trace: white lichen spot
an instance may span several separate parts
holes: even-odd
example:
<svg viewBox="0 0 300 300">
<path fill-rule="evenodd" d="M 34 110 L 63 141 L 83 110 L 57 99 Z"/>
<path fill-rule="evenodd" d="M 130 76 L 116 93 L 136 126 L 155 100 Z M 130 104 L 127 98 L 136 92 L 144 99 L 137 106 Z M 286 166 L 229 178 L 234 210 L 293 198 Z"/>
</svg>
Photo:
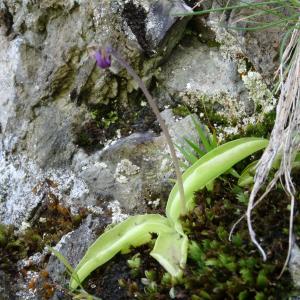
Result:
<svg viewBox="0 0 300 300">
<path fill-rule="evenodd" d="M 29 257 L 25 259 L 20 260 L 17 264 L 18 270 L 22 270 L 21 269 L 30 267 L 37 266 L 44 260 L 47 253 L 46 249 L 45 251 L 44 249 L 43 253 L 38 252 Z"/>
<path fill-rule="evenodd" d="M 21 233 L 22 233 L 26 231 L 27 229 L 31 227 L 30 223 L 29 223 L 25 221 L 24 220 L 21 224 L 20 228 L 17 230 Z"/>
<path fill-rule="evenodd" d="M 126 176 L 122 175 L 119 174 L 119 175 L 115 177 L 117 182 L 122 183 L 120 184 L 124 184 L 128 182 L 128 178 Z"/>
<path fill-rule="evenodd" d="M 95 168 L 96 167 L 100 169 L 107 169 L 107 164 L 104 162 L 96 162 L 95 164 Z"/>
<path fill-rule="evenodd" d="M 149 200 L 148 202 L 148 206 L 149 205 L 153 208 L 158 208 L 158 207 L 160 203 L 160 198 L 156 198 L 158 199 L 151 201 L 153 200 Z"/>
<path fill-rule="evenodd" d="M 263 82 L 262 77 L 258 72 L 251 71 L 241 77 L 249 93 L 249 97 L 253 100 L 256 105 L 261 105 L 262 109 L 262 112 L 265 113 L 269 112 L 274 108 L 276 104 L 276 100 L 271 92 L 268 88 L 267 85 Z"/>
<path fill-rule="evenodd" d="M 120 139 L 121 137 L 121 130 L 119 129 L 117 129 L 116 132 L 117 139 Z"/>
<path fill-rule="evenodd" d="M 237 66 L 238 66 L 237 70 L 239 74 L 243 75 L 247 73 L 247 65 L 245 59 L 239 59 L 237 62 Z"/>
<path fill-rule="evenodd" d="M 224 127 L 223 130 L 227 135 L 233 135 L 238 134 L 238 127 Z"/>
<path fill-rule="evenodd" d="M 123 214 L 121 209 L 119 201 L 116 200 L 109 203 L 108 208 L 110 208 L 112 212 L 112 224 L 114 224 L 119 223 L 128 218 L 128 216 L 127 214 Z"/>
<path fill-rule="evenodd" d="M 122 159 L 117 165 L 116 170 L 114 176 L 116 180 L 118 182 L 123 184 L 128 182 L 128 176 L 132 176 L 138 174 L 140 171 L 140 167 L 137 166 L 133 164 L 130 160 L 126 159 Z"/>
<path fill-rule="evenodd" d="M 93 206 L 89 205 L 88 207 L 87 205 L 87 210 L 93 214 L 98 215 L 99 215 L 103 214 L 103 210 L 102 208 L 97 206 Z"/>
</svg>

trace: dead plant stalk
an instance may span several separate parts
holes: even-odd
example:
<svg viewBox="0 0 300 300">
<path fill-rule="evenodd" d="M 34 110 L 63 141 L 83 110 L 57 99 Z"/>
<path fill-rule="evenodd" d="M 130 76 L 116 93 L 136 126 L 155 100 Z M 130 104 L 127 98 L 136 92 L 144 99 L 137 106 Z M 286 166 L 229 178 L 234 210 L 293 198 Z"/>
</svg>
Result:
<svg viewBox="0 0 300 300">
<path fill-rule="evenodd" d="M 286 260 L 280 275 L 281 276 L 288 263 L 292 247 L 293 239 L 293 221 L 295 201 L 295 190 L 291 176 L 292 164 L 295 154 L 300 148 L 300 140 L 299 136 L 300 122 L 300 105 L 299 101 L 300 93 L 300 33 L 298 28 L 295 28 L 285 49 L 278 72 L 280 81 L 280 95 L 276 110 L 276 117 L 274 127 L 272 131 L 270 141 L 259 162 L 254 181 L 254 185 L 249 200 L 246 215 L 249 233 L 252 241 L 257 247 L 265 261 L 267 257 L 265 252 L 256 238 L 256 235 L 252 225 L 252 211 L 257 204 L 266 196 L 266 192 L 259 200 L 255 202 L 256 196 L 266 180 L 271 168 L 277 154 L 281 154 L 282 158 L 280 167 L 271 181 L 268 185 L 267 192 L 280 180 L 284 179 L 283 185 L 287 194 L 290 198 L 289 242 Z M 300 25 L 300 17 L 297 25 Z M 288 73 L 284 73 L 288 67 Z"/>
</svg>

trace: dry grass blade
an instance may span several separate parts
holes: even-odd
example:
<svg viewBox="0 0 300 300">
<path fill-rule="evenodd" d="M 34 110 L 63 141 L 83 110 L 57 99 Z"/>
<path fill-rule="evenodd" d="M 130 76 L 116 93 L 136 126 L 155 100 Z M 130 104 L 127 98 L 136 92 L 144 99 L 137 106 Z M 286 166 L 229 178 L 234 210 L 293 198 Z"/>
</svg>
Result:
<svg viewBox="0 0 300 300">
<path fill-rule="evenodd" d="M 273 179 L 269 184 L 273 186 L 279 180 L 284 179 L 284 187 L 291 200 L 289 234 L 289 244 L 287 258 L 281 274 L 287 265 L 289 259 L 292 246 L 292 233 L 293 225 L 294 203 L 295 202 L 294 195 L 295 191 L 291 176 L 292 163 L 296 153 L 300 148 L 300 140 L 299 136 L 300 122 L 300 36 L 299 29 L 295 26 L 289 42 L 286 47 L 282 57 L 281 64 L 279 69 L 280 81 L 279 87 L 281 91 L 276 113 L 276 118 L 273 130 L 271 134 L 270 142 L 267 148 L 261 158 L 256 172 L 254 184 L 250 197 L 246 214 L 249 232 L 252 241 L 258 248 L 262 255 L 264 260 L 266 260 L 266 255 L 263 249 L 257 240 L 253 229 L 251 215 L 253 209 L 256 205 L 255 200 L 257 194 L 266 180 L 275 158 L 279 152 L 282 156 L 281 164 Z M 288 72 L 285 73 L 286 68 L 288 68 Z"/>
</svg>

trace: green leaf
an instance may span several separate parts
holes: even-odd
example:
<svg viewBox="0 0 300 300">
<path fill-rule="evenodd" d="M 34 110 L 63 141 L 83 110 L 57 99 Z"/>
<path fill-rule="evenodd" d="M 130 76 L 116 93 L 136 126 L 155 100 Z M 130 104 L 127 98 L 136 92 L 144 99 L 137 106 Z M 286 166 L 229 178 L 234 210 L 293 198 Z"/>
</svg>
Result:
<svg viewBox="0 0 300 300">
<path fill-rule="evenodd" d="M 181 235 L 175 231 L 171 233 L 163 233 L 159 235 L 155 243 L 154 249 L 151 251 L 150 255 L 158 261 L 171 275 L 175 277 L 179 277 L 182 275 L 182 271 L 185 266 L 187 258 L 188 240 L 187 235 Z"/>
<path fill-rule="evenodd" d="M 218 177 L 228 170 L 234 165 L 246 157 L 261 149 L 265 148 L 268 144 L 268 140 L 259 138 L 243 138 L 223 144 L 212 150 L 202 157 L 194 164 L 183 173 L 183 183 L 186 202 L 186 210 L 189 211 L 194 207 L 194 193 L 204 187 L 211 181 Z M 180 197 L 178 188 L 178 184 L 175 184 L 169 196 L 166 211 L 167 217 L 175 224 L 176 230 L 181 230 L 181 226 L 179 222 L 180 215 L 182 214 L 181 209 Z"/>
<path fill-rule="evenodd" d="M 243 245 L 243 241 L 239 233 L 236 234 L 232 236 L 232 240 L 233 244 L 237 247 L 241 247 Z"/>
<path fill-rule="evenodd" d="M 200 139 L 207 153 L 213 149 L 213 147 L 210 143 L 207 137 L 203 128 L 202 128 L 200 123 L 195 120 L 196 119 L 192 117 L 192 120 L 196 129 Z"/>
<path fill-rule="evenodd" d="M 174 229 L 170 225 L 168 219 L 162 216 L 154 214 L 147 215 L 139 215 L 130 217 L 121 223 L 109 230 L 105 232 L 91 245 L 82 259 L 76 268 L 74 272 L 78 277 L 79 282 L 81 282 L 94 270 L 109 260 L 119 252 L 125 252 L 129 250 L 131 246 L 136 247 L 148 243 L 151 239 L 151 233 L 162 234 L 173 233 Z M 70 283 L 70 287 L 72 291 L 78 287 L 78 283 L 72 276 Z"/>
<path fill-rule="evenodd" d="M 242 187 L 244 187 L 253 184 L 254 180 L 255 170 L 256 172 L 256 167 L 258 163 L 258 160 L 255 160 L 246 166 L 246 167 L 242 172 L 238 181 L 238 185 Z"/>
<path fill-rule="evenodd" d="M 232 176 L 236 178 L 240 178 L 240 176 L 238 172 L 233 168 L 230 168 L 228 171 L 228 173 L 232 175 Z"/>
<path fill-rule="evenodd" d="M 205 265 L 208 266 L 216 267 L 220 267 L 220 263 L 218 259 L 212 258 L 210 259 L 206 259 L 205 261 Z"/>
<path fill-rule="evenodd" d="M 255 298 L 255 300 L 265 300 L 266 298 L 264 294 L 265 293 L 259 292 L 257 292 Z"/>
<path fill-rule="evenodd" d="M 206 291 L 202 290 L 201 289 L 200 293 L 199 293 L 203 300 L 204 299 L 208 300 L 213 299 L 211 297 Z"/>
<path fill-rule="evenodd" d="M 74 269 L 63 255 L 58 251 L 52 247 L 51 246 L 47 246 L 48 249 L 58 258 L 60 262 L 64 264 L 68 273 L 71 277 L 73 281 L 77 283 L 77 285 L 81 285 L 79 284 L 81 283 L 77 274 Z"/>
<path fill-rule="evenodd" d="M 261 270 L 258 275 L 256 281 L 257 286 L 261 288 L 262 289 L 267 287 L 268 283 L 268 279 L 266 275 L 266 271 L 265 270 Z"/>
<path fill-rule="evenodd" d="M 176 147 L 181 153 L 184 157 L 190 164 L 194 164 L 198 159 L 192 152 L 181 146 L 177 145 L 175 145 Z"/>
<path fill-rule="evenodd" d="M 247 300 L 249 295 L 247 291 L 243 291 L 239 293 L 238 300 Z"/>
<path fill-rule="evenodd" d="M 208 191 L 212 192 L 214 187 L 215 180 L 212 180 L 208 182 L 205 186 Z"/>
<path fill-rule="evenodd" d="M 244 187 L 250 185 L 254 183 L 254 177 L 256 170 L 258 162 L 258 160 L 256 160 L 252 162 L 247 166 L 245 168 L 242 172 L 238 181 L 238 185 L 242 187 Z M 300 166 L 300 153 L 297 153 L 294 160 L 292 164 L 292 168 L 299 168 Z M 280 167 L 281 161 L 281 157 L 279 154 L 275 159 L 272 165 L 272 168 L 277 169 Z"/>
<path fill-rule="evenodd" d="M 244 268 L 240 270 L 240 273 L 245 283 L 253 284 L 254 280 L 252 270 Z"/>
<path fill-rule="evenodd" d="M 190 241 L 188 249 L 189 251 L 189 257 L 193 260 L 197 262 L 202 262 L 204 259 L 204 254 L 200 246 L 194 241 Z"/>
<path fill-rule="evenodd" d="M 210 143 L 214 149 L 215 148 L 218 146 L 218 141 L 217 137 L 216 132 L 214 129 L 213 132 L 211 136 L 210 137 Z"/>
<path fill-rule="evenodd" d="M 216 12 L 223 12 L 227 10 L 240 9 L 247 8 L 247 9 L 251 8 L 255 8 L 261 6 L 273 4 L 278 4 L 278 0 L 273 0 L 275 1 L 267 1 L 255 3 L 246 3 L 235 5 L 230 6 L 220 7 L 204 10 L 197 11 L 189 13 L 178 13 L 173 15 L 176 16 L 181 16 L 198 15 L 211 13 Z"/>
<path fill-rule="evenodd" d="M 223 226 L 219 226 L 218 228 L 217 226 L 217 234 L 220 240 L 225 241 L 228 239 L 228 235 L 229 235 L 228 233 Z"/>
<path fill-rule="evenodd" d="M 204 152 L 204 151 L 200 149 L 199 145 L 198 145 L 191 140 L 187 138 L 184 138 L 185 142 L 197 153 L 200 157 L 206 154 L 206 152 Z"/>
</svg>

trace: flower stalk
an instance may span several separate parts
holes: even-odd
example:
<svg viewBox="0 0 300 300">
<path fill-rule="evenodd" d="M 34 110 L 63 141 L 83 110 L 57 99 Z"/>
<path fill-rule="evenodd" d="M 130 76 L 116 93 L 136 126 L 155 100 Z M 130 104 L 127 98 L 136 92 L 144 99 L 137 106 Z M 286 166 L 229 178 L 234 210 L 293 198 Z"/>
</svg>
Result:
<svg viewBox="0 0 300 300">
<path fill-rule="evenodd" d="M 121 65 L 122 65 L 137 83 L 144 94 L 147 100 L 150 107 L 155 115 L 160 126 L 165 136 L 170 152 L 171 157 L 174 164 L 174 167 L 179 189 L 181 206 L 181 213 L 182 215 L 186 214 L 186 204 L 183 185 L 183 182 L 178 160 L 173 142 L 172 141 L 171 136 L 167 127 L 165 121 L 161 115 L 155 100 L 151 95 L 143 81 L 134 70 L 120 55 L 116 50 L 110 47 L 107 47 L 94 53 L 94 56 L 97 62 L 97 65 L 101 68 L 106 68 L 110 67 L 111 63 L 111 56 Z"/>
</svg>

